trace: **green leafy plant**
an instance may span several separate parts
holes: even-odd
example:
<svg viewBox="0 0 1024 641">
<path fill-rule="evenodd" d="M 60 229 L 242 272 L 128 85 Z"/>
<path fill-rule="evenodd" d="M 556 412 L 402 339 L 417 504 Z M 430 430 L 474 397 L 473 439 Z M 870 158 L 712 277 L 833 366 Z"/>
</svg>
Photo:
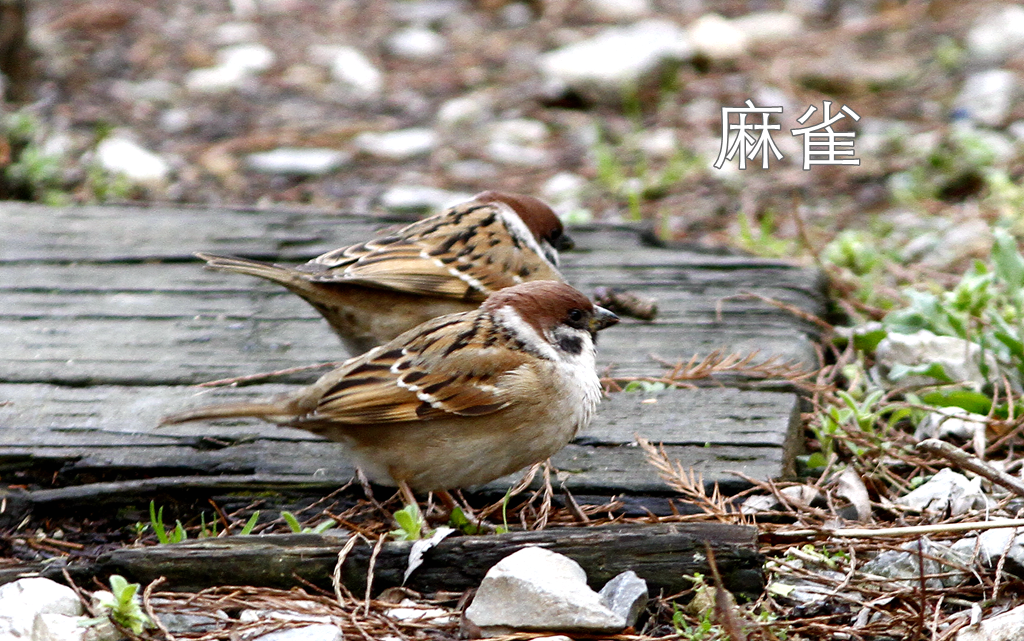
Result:
<svg viewBox="0 0 1024 641">
<path fill-rule="evenodd" d="M 163 507 L 156 511 L 155 504 L 152 500 L 149 507 L 150 517 L 150 525 L 160 544 L 172 544 L 181 542 L 187 540 L 187 534 L 179 519 L 177 520 L 175 527 L 169 534 L 166 530 L 162 519 Z"/>
<path fill-rule="evenodd" d="M 334 526 L 334 520 L 327 520 L 312 528 L 308 527 L 302 527 L 298 520 L 293 513 L 286 511 L 282 511 L 281 515 L 293 533 L 307 533 L 320 534 Z M 251 516 L 250 521 L 254 527 L 255 523 Z"/>
<path fill-rule="evenodd" d="M 666 195 L 671 187 L 691 175 L 703 170 L 705 164 L 698 155 L 684 149 L 678 149 L 665 160 L 657 163 L 651 162 L 641 148 L 640 141 L 643 131 L 641 121 L 642 116 L 637 108 L 631 118 L 634 124 L 633 131 L 614 142 L 608 133 L 600 129 L 596 132 L 591 154 L 596 171 L 598 185 L 612 197 L 626 205 L 631 220 L 641 219 L 641 206 L 644 201 L 660 198 Z"/>
<path fill-rule="evenodd" d="M 393 516 L 399 527 L 391 531 L 390 535 L 397 540 L 404 541 L 411 541 L 418 540 L 422 538 L 426 522 L 419 509 L 418 505 L 414 504 L 410 504 L 404 508 L 395 512 Z M 461 518 L 465 519 L 464 514 Z"/>
<path fill-rule="evenodd" d="M 741 212 L 738 219 L 739 229 L 739 236 L 736 240 L 738 245 L 744 249 L 758 255 L 772 257 L 792 256 L 797 253 L 798 247 L 796 241 L 782 238 L 777 235 L 777 226 L 774 212 L 767 211 L 760 218 L 755 227 L 747 214 Z"/>
<path fill-rule="evenodd" d="M 124 577 L 115 574 L 110 576 L 111 595 L 102 594 L 99 600 L 99 608 L 105 611 L 109 618 L 124 628 L 129 630 L 136 634 L 141 634 L 145 629 L 155 627 L 152 621 L 142 610 L 138 593 L 141 584 L 135 583 L 129 583 Z M 86 625 L 95 625 L 105 620 L 105 616 L 86 620 Z"/>
<path fill-rule="evenodd" d="M 908 290 L 906 295 L 909 302 L 906 307 L 889 313 L 882 321 L 885 331 L 907 334 L 926 329 L 938 335 L 957 337 L 977 344 L 980 349 L 979 370 L 992 383 L 1003 373 L 1019 386 L 1024 379 L 1024 263 L 1024 259 L 1014 238 L 1004 230 L 996 228 L 990 266 L 978 261 L 970 268 L 952 290 L 937 293 Z M 941 380 L 948 380 L 947 374 L 929 363 L 890 374 L 890 379 L 910 374 L 925 374 Z M 999 371 L 990 371 L 994 360 Z"/>
</svg>

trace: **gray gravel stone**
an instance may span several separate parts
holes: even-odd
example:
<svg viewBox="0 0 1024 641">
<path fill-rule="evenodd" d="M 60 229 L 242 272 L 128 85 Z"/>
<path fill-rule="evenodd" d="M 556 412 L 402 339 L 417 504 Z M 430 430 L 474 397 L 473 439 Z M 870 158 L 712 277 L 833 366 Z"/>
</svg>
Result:
<svg viewBox="0 0 1024 641">
<path fill-rule="evenodd" d="M 262 173 L 279 175 L 298 176 L 322 176 L 335 171 L 348 163 L 351 157 L 347 152 L 335 149 L 321 148 L 279 148 L 271 151 L 249 154 L 244 161 L 248 169 Z"/>
<path fill-rule="evenodd" d="M 410 128 L 408 129 L 380 133 L 374 132 L 364 132 L 360 134 L 353 140 L 353 144 L 360 150 L 375 156 L 397 161 L 404 160 L 428 154 L 438 145 L 438 137 L 432 129 L 424 128 Z"/>
<path fill-rule="evenodd" d="M 1017 92 L 1018 82 L 1015 74 L 1011 71 L 1003 69 L 991 69 L 973 74 L 967 77 L 955 102 L 955 107 L 966 113 L 967 117 L 980 124 L 995 127 L 1005 124 Z"/>
<path fill-rule="evenodd" d="M 640 614 L 646 606 L 649 599 L 649 594 L 646 582 L 630 570 L 619 574 L 608 582 L 599 592 L 603 602 L 611 611 L 623 617 L 628 627 L 634 626 Z"/>
<path fill-rule="evenodd" d="M 645 20 L 627 27 L 614 27 L 606 29 L 593 37 L 544 54 L 540 59 L 541 69 L 549 85 L 569 88 L 592 100 L 617 104 L 621 101 L 624 93 L 656 81 L 666 65 L 680 62 L 689 58 L 693 51 L 687 32 L 674 23 L 666 20 Z"/>
<path fill-rule="evenodd" d="M 689 28 L 688 33 L 691 44 L 697 54 L 704 56 L 713 61 L 729 61 L 738 59 L 745 54 L 749 45 L 749 38 L 747 34 L 730 21 L 717 14 L 706 14 L 695 21 Z"/>
<path fill-rule="evenodd" d="M 981 64 L 998 64 L 1020 51 L 1024 44 L 1024 9 L 1018 3 L 993 7 L 975 19 L 966 37 L 966 45 L 972 61 Z"/>
<path fill-rule="evenodd" d="M 407 186 L 399 185 L 391 187 L 381 195 L 381 204 L 385 209 L 395 212 L 436 212 L 447 207 L 472 199 L 472 194 L 453 192 L 426 186 Z"/>
<path fill-rule="evenodd" d="M 445 51 L 447 44 L 443 37 L 430 29 L 414 27 L 394 32 L 387 41 L 387 48 L 390 53 L 399 57 L 412 60 L 428 60 L 438 57 Z"/>
</svg>

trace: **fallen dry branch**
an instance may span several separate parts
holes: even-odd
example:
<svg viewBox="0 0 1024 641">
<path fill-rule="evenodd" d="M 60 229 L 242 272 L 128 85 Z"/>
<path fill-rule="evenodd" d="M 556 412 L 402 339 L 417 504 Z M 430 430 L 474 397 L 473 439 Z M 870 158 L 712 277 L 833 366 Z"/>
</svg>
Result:
<svg viewBox="0 0 1024 641">
<path fill-rule="evenodd" d="M 424 563 L 411 575 L 405 586 L 423 592 L 466 590 L 478 586 L 487 570 L 502 558 L 528 545 L 540 545 L 574 559 L 584 568 L 592 585 L 599 587 L 619 573 L 631 569 L 647 581 L 652 592 L 676 593 L 691 585 L 683 576 L 710 572 L 702 550 L 707 543 L 716 551 L 719 567 L 730 590 L 753 597 L 763 590 L 762 558 L 757 550 L 757 531 L 752 527 L 721 523 L 670 523 L 666 524 L 572 527 L 491 535 L 448 537 L 425 554 Z M 406 542 L 354 543 L 337 572 L 338 557 L 350 538 L 307 534 L 234 536 L 147 547 L 121 548 L 102 555 L 93 563 L 70 563 L 66 569 L 78 583 L 115 573 L 144 584 L 165 576 L 169 587 L 179 590 L 195 590 L 220 585 L 227 575 L 240 584 L 278 588 L 289 587 L 304 581 L 322 588 L 336 600 L 332 577 L 338 576 L 339 585 L 354 594 L 365 594 L 373 554 L 373 594 L 402 584 L 411 544 Z"/>
<path fill-rule="evenodd" d="M 936 454 L 948 460 L 959 468 L 968 470 L 980 475 L 994 483 L 1008 489 L 1019 496 L 1024 497 L 1024 483 L 1017 479 L 991 466 L 980 459 L 965 452 L 949 443 L 936 439 L 927 439 L 920 442 L 917 446 L 917 450 Z"/>
<path fill-rule="evenodd" d="M 727 354 L 722 350 L 716 349 L 702 358 L 695 353 L 687 362 L 679 361 L 672 363 L 656 356 L 651 356 L 659 363 L 669 368 L 663 376 L 603 377 L 602 382 L 609 391 L 621 391 L 624 386 L 632 382 L 659 383 L 667 387 L 696 388 L 692 381 L 708 379 L 725 374 L 759 380 L 782 380 L 794 383 L 802 383 L 816 372 L 809 371 L 805 365 L 791 360 L 785 360 L 777 355 L 758 361 L 761 353 L 757 350 L 744 354 L 736 352 Z"/>
</svg>

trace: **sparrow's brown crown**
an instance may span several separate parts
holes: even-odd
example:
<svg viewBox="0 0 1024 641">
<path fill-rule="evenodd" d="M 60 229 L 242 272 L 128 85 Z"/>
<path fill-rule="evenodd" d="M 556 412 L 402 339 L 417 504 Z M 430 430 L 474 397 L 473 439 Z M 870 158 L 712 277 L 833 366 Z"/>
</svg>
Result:
<svg viewBox="0 0 1024 641">
<path fill-rule="evenodd" d="M 494 311 L 507 305 L 515 309 L 523 320 L 532 325 L 541 333 L 561 323 L 579 329 L 583 329 L 593 333 L 618 322 L 618 317 L 603 308 L 595 306 L 586 296 L 566 283 L 557 281 L 533 281 L 498 291 L 490 296 L 482 305 L 483 309 Z"/>
<path fill-rule="evenodd" d="M 551 207 L 541 200 L 529 195 L 488 190 L 475 196 L 474 200 L 481 202 L 501 202 L 512 208 L 523 222 L 530 230 L 538 242 L 546 241 L 558 251 L 572 250 L 573 242 L 565 233 L 563 224 Z"/>
</svg>

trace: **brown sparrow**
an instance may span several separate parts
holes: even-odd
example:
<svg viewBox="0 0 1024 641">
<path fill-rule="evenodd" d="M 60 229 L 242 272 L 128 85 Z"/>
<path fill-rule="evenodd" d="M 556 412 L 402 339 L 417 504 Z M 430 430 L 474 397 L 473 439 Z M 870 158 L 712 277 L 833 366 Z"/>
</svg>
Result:
<svg viewBox="0 0 1024 641">
<path fill-rule="evenodd" d="M 197 253 L 211 268 L 258 276 L 278 283 L 305 299 L 322 314 L 353 354 L 362 353 L 436 316 L 475 309 L 489 294 L 518 283 L 540 280 L 564 280 L 557 270 L 559 251 L 573 246 L 560 221 L 548 205 L 532 196 L 487 191 L 460 205 L 386 235 L 355 245 L 334 250 L 295 268 L 238 258 Z"/>
<path fill-rule="evenodd" d="M 567 284 L 555 281 L 537 281 L 509 287 L 491 295 L 477 310 L 434 318 L 387 343 L 351 359 L 311 385 L 269 401 L 213 405 L 169 416 L 161 424 L 234 417 L 256 417 L 282 425 L 300 428 L 347 444 L 359 468 L 374 482 L 413 490 L 438 492 L 485 483 L 552 456 L 589 424 L 602 394 L 595 365 L 595 332 L 616 323 L 619 319 Z"/>
</svg>

